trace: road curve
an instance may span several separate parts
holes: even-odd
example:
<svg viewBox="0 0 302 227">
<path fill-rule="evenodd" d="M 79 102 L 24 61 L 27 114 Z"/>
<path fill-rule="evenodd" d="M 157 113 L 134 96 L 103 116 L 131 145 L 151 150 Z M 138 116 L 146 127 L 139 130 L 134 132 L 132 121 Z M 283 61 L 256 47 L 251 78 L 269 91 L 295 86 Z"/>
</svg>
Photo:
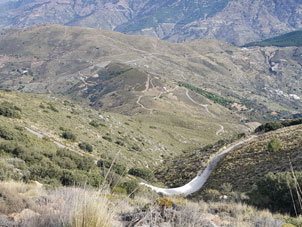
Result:
<svg viewBox="0 0 302 227">
<path fill-rule="evenodd" d="M 191 194 L 199 190 L 205 183 L 209 177 L 210 175 L 215 169 L 218 163 L 222 158 L 224 155 L 233 150 L 239 146 L 259 136 L 255 135 L 254 135 L 246 139 L 235 144 L 224 150 L 211 161 L 210 162 L 206 168 L 202 173 L 202 174 L 197 176 L 192 180 L 188 183 L 183 186 L 175 188 L 168 188 L 170 189 L 156 187 L 142 182 L 140 184 L 150 188 L 158 193 L 161 193 L 168 196 L 179 195 L 183 194 L 186 196 Z"/>
<path fill-rule="evenodd" d="M 189 95 L 189 91 L 186 87 L 185 89 L 186 91 L 186 95 L 190 101 L 191 101 L 197 105 L 202 106 L 206 111 L 207 112 L 213 117 L 216 117 L 213 113 L 209 111 L 208 106 L 207 104 L 201 104 L 192 99 L 193 98 Z"/>
</svg>

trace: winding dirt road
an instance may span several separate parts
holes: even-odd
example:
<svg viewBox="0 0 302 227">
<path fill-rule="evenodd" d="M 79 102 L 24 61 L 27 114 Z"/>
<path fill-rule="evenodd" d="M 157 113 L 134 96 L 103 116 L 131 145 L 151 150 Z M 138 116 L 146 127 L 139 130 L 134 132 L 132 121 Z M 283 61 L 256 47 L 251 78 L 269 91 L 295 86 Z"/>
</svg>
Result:
<svg viewBox="0 0 302 227">
<path fill-rule="evenodd" d="M 239 142 L 222 151 L 221 153 L 211 160 L 209 164 L 206 168 L 202 173 L 202 174 L 198 175 L 192 180 L 188 183 L 183 186 L 175 188 L 168 188 L 170 189 L 157 187 L 144 183 L 140 183 L 140 184 L 150 188 L 158 193 L 162 193 L 164 195 L 171 196 L 176 195 L 180 195 L 182 194 L 186 196 L 198 191 L 202 188 L 202 187 L 206 182 L 210 175 L 215 169 L 220 160 L 224 157 L 224 155 L 233 150 L 239 146 L 258 137 L 257 135 L 253 135 L 247 139 Z"/>
<path fill-rule="evenodd" d="M 201 104 L 197 102 L 194 100 L 193 99 L 189 94 L 189 90 L 186 88 L 185 87 L 186 93 L 186 95 L 190 101 L 191 101 L 197 105 L 202 106 L 212 117 L 216 117 L 213 113 L 209 111 L 208 106 L 207 104 Z"/>
<path fill-rule="evenodd" d="M 153 113 L 153 109 L 150 109 L 146 107 L 140 102 L 143 97 L 143 95 L 140 95 L 137 100 L 136 103 L 144 109 L 150 111 L 150 115 L 151 114 Z M 150 76 L 148 75 L 146 83 L 145 88 L 142 92 L 142 93 L 146 93 L 149 89 L 150 85 Z M 153 84 L 152 85 L 153 87 Z"/>
<path fill-rule="evenodd" d="M 208 107 L 209 106 L 205 104 L 201 104 L 195 101 L 189 94 L 189 90 L 187 88 L 183 88 L 186 90 L 186 95 L 189 100 L 195 104 L 200 106 L 204 108 L 213 118 L 217 118 L 216 117 L 213 113 L 209 111 Z M 220 128 L 220 129 L 216 131 L 216 136 L 218 136 L 224 132 L 224 126 L 222 125 L 217 123 L 217 124 Z"/>
</svg>

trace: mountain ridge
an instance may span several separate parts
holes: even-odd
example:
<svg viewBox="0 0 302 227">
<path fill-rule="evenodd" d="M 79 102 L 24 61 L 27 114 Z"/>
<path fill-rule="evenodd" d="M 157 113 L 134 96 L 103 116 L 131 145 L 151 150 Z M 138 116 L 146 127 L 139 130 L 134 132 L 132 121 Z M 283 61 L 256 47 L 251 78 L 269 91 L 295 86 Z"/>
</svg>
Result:
<svg viewBox="0 0 302 227">
<path fill-rule="evenodd" d="M 5 2 L 1 3 L 0 17 L 1 19 L 0 28 L 13 27 L 11 26 L 26 27 L 38 24 L 59 24 L 88 27 L 120 31 L 131 34 L 141 34 L 148 35 L 175 42 L 182 42 L 195 39 L 206 38 L 222 40 L 238 45 L 242 45 L 246 43 L 261 40 L 302 28 L 302 2 L 291 2 L 288 4 L 287 0 L 276 1 L 270 0 L 263 1 L 257 0 L 251 0 L 247 1 L 239 0 L 224 0 L 206 1 L 202 0 L 190 1 L 176 1 L 176 0 L 165 2 L 146 0 L 133 1 L 133 0 L 88 1 L 84 0 L 79 1 L 69 0 L 53 0 L 49 1 L 39 0 L 30 0 L 26 1 Z"/>
</svg>

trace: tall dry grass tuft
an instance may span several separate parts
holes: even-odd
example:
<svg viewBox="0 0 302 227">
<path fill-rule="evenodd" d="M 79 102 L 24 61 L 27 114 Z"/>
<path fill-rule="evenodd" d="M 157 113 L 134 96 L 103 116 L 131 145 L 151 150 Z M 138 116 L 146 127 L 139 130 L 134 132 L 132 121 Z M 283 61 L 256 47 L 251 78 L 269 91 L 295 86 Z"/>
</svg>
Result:
<svg viewBox="0 0 302 227">
<path fill-rule="evenodd" d="M 28 183 L 27 184 L 23 182 L 10 180 L 11 181 L 7 181 L 1 182 L 1 186 L 5 187 L 7 190 L 12 191 L 28 196 L 40 196 L 44 194 L 45 194 L 45 192 L 43 188 L 43 185 L 35 181 Z"/>
<path fill-rule="evenodd" d="M 83 190 L 78 192 L 74 200 L 74 206 L 72 212 L 72 227 L 109 227 L 113 226 L 115 214 L 114 207 L 110 205 L 108 199 L 103 195 L 97 192 L 88 190 Z"/>
</svg>

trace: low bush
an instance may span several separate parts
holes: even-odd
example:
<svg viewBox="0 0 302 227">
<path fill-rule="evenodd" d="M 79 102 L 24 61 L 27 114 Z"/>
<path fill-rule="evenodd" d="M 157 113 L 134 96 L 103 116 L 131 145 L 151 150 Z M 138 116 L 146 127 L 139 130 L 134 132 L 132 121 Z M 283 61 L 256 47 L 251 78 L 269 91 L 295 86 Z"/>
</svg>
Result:
<svg viewBox="0 0 302 227">
<path fill-rule="evenodd" d="M 136 193 L 138 192 L 139 186 L 138 182 L 135 180 L 130 180 L 132 181 L 128 181 L 121 184 L 120 187 L 121 187 L 125 189 L 126 189 L 126 191 L 130 198 L 134 198 Z"/>
<path fill-rule="evenodd" d="M 2 102 L 0 105 L 0 115 L 7 117 L 14 118 L 20 118 L 21 116 L 20 114 L 21 110 L 20 108 L 11 103 L 7 102 Z"/>
<path fill-rule="evenodd" d="M 62 185 L 67 186 L 82 185 L 83 187 L 87 181 L 87 175 L 86 175 L 79 171 L 73 170 L 75 171 L 67 170 L 63 170 L 60 180 L 62 184 Z"/>
<path fill-rule="evenodd" d="M 280 172 L 278 173 L 271 173 L 267 174 L 264 178 L 257 182 L 253 189 L 248 194 L 250 203 L 260 208 L 267 208 L 274 212 L 289 213 L 292 215 L 296 215 L 297 210 L 299 216 L 302 214 L 300 204 L 302 196 L 301 191 L 299 189 L 302 184 L 302 172 L 295 172 L 295 179 L 292 172 Z M 295 210 L 296 206 L 296 211 Z"/>
<path fill-rule="evenodd" d="M 78 169 L 86 171 L 90 171 L 95 165 L 93 159 L 89 157 L 81 156 L 80 155 L 75 153 L 72 151 L 67 150 L 63 149 L 61 149 L 57 151 L 56 154 L 58 157 L 67 157 L 73 161 L 76 165 Z"/>
<path fill-rule="evenodd" d="M 43 183 L 56 185 L 60 184 L 67 185 L 81 185 L 85 183 L 97 187 L 103 182 L 103 174 L 101 174 L 101 170 L 97 167 L 92 158 L 83 156 L 80 155 L 68 150 L 58 150 L 57 152 L 47 151 L 37 151 L 30 147 L 22 146 L 15 142 L 6 141 L 0 144 L 0 154 L 2 151 L 2 156 L 7 157 L 11 162 L 6 161 L 5 164 L 0 166 L 0 179 L 4 180 L 8 179 L 23 180 L 36 180 Z"/>
<path fill-rule="evenodd" d="M 11 180 L 22 180 L 24 176 L 24 175 L 23 171 L 19 171 L 21 170 L 16 168 L 15 167 L 14 165 L 7 162 L 7 160 L 1 159 L 0 162 L 0 181 Z"/>
<path fill-rule="evenodd" d="M 100 126 L 104 126 L 102 127 L 106 126 L 99 120 L 93 120 L 89 122 L 90 125 L 96 128 L 98 128 Z"/>
<path fill-rule="evenodd" d="M 66 131 L 62 133 L 61 136 L 62 138 L 67 139 L 73 141 L 77 140 L 76 139 L 76 135 L 69 131 Z"/>
<path fill-rule="evenodd" d="M 148 181 L 152 179 L 153 179 L 154 176 L 153 172 L 147 169 L 137 168 L 131 168 L 130 170 L 129 168 L 128 174 L 138 177 L 139 177 Z"/>
<path fill-rule="evenodd" d="M 273 138 L 268 144 L 268 150 L 271 152 L 278 152 L 280 150 L 281 146 L 281 141 L 279 139 Z"/>
<path fill-rule="evenodd" d="M 0 126 L 0 137 L 6 140 L 14 140 L 18 138 L 18 136 L 15 132 L 11 130 L 6 127 L 2 126 Z"/>
<path fill-rule="evenodd" d="M 102 168 L 106 167 L 105 168 L 109 169 L 111 167 L 112 170 L 116 173 L 120 175 L 124 175 L 126 172 L 126 167 L 120 164 L 116 163 L 114 163 L 110 160 L 107 160 L 101 159 L 97 162 L 97 166 Z M 112 168 L 111 166 L 112 164 Z"/>
<path fill-rule="evenodd" d="M 93 146 L 90 144 L 86 142 L 81 142 L 83 143 L 79 143 L 79 145 L 78 145 L 80 149 L 91 153 L 93 150 Z"/>
<path fill-rule="evenodd" d="M 59 112 L 57 108 L 51 103 L 48 103 L 48 104 L 47 108 L 53 111 L 54 112 Z"/>
</svg>

